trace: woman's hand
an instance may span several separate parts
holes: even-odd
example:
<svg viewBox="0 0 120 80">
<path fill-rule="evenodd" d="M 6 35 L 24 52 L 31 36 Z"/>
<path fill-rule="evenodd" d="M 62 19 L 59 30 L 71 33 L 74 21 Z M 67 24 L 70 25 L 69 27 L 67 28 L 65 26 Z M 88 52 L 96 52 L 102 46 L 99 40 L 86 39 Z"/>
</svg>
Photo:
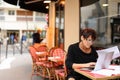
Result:
<svg viewBox="0 0 120 80">
<path fill-rule="evenodd" d="M 95 66 L 96 63 L 94 62 L 88 62 L 90 63 L 86 63 L 85 67 L 88 67 Z"/>
</svg>

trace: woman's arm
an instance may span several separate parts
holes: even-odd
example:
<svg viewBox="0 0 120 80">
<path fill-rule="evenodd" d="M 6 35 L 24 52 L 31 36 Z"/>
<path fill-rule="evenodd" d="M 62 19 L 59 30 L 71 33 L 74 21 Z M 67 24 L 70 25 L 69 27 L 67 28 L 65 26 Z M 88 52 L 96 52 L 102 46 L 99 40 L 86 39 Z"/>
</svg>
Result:
<svg viewBox="0 0 120 80">
<path fill-rule="evenodd" d="M 96 65 L 95 64 L 95 62 L 88 62 L 90 63 L 79 64 L 73 63 L 72 67 L 73 69 L 78 68 L 88 67 Z"/>
<path fill-rule="evenodd" d="M 74 69 L 72 67 L 72 66 L 74 62 L 73 59 L 74 55 L 72 45 L 70 45 L 68 49 L 68 52 L 66 56 L 65 64 L 68 70 Z"/>
</svg>

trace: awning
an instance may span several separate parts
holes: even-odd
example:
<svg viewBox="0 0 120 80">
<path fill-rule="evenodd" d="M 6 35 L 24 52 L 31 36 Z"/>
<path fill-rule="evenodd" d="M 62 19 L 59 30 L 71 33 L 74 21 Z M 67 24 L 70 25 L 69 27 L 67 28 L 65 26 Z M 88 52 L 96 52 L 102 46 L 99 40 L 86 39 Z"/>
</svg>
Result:
<svg viewBox="0 0 120 80">
<path fill-rule="evenodd" d="M 17 6 L 18 5 L 21 7 L 19 8 L 27 9 L 28 10 L 40 12 L 44 13 L 48 13 L 48 11 L 50 10 L 46 9 L 46 7 L 48 4 L 42 2 L 45 0 L 3 0 L 6 2 Z M 81 3 L 81 7 L 89 5 L 94 3 L 100 0 L 81 0 L 80 5 Z M 50 0 L 52 1 L 56 1 L 54 2 L 59 1 L 61 0 L 59 0 Z"/>
<path fill-rule="evenodd" d="M 81 7 L 87 6 L 99 1 L 100 0 L 79 0 L 81 1 L 80 4 L 81 2 Z"/>
</svg>

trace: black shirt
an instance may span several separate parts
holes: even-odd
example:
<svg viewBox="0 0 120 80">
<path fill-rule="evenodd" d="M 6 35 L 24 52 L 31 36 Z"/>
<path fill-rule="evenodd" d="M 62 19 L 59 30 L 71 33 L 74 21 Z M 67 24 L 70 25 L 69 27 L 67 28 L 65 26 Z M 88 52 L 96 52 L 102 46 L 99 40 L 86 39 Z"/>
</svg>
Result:
<svg viewBox="0 0 120 80">
<path fill-rule="evenodd" d="M 76 79 L 74 80 L 78 80 L 78 77 L 84 77 L 82 76 L 78 73 L 73 70 L 72 67 L 73 63 L 83 63 L 96 62 L 98 57 L 96 50 L 92 47 L 91 46 L 91 50 L 92 48 L 91 53 L 87 54 L 82 51 L 79 47 L 79 43 L 75 43 L 75 44 L 70 45 L 68 49 L 68 53 L 67 56 L 65 64 L 66 62 L 66 66 L 69 72 L 68 75 L 68 77 L 73 77 Z"/>
</svg>

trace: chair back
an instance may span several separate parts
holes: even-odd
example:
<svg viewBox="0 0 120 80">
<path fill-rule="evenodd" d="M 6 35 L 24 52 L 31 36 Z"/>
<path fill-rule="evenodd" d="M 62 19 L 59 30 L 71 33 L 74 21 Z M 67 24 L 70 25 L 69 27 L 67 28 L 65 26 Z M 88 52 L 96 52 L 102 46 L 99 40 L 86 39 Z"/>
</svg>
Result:
<svg viewBox="0 0 120 80">
<path fill-rule="evenodd" d="M 38 62 L 39 60 L 39 58 L 36 53 L 38 51 L 32 46 L 30 46 L 29 49 L 30 54 L 32 58 L 33 63 L 34 62 Z"/>
<path fill-rule="evenodd" d="M 45 45 L 40 45 L 37 49 L 38 51 L 43 52 L 48 51 L 48 47 Z"/>
<path fill-rule="evenodd" d="M 49 51 L 49 56 L 53 56 L 53 54 L 52 54 L 55 48 L 58 48 L 56 47 L 52 47 Z"/>
<path fill-rule="evenodd" d="M 54 57 L 59 56 L 60 58 L 64 58 L 65 52 L 62 48 L 57 47 L 53 47 L 55 48 L 52 48 L 49 54 L 50 56 Z"/>
<path fill-rule="evenodd" d="M 61 48 L 58 47 L 54 47 L 50 49 L 49 54 L 50 57 L 58 57 L 62 59 L 64 59 L 65 54 L 66 52 Z M 53 66 L 59 66 L 63 65 L 63 62 L 61 61 L 53 64 L 55 65 Z"/>
</svg>

